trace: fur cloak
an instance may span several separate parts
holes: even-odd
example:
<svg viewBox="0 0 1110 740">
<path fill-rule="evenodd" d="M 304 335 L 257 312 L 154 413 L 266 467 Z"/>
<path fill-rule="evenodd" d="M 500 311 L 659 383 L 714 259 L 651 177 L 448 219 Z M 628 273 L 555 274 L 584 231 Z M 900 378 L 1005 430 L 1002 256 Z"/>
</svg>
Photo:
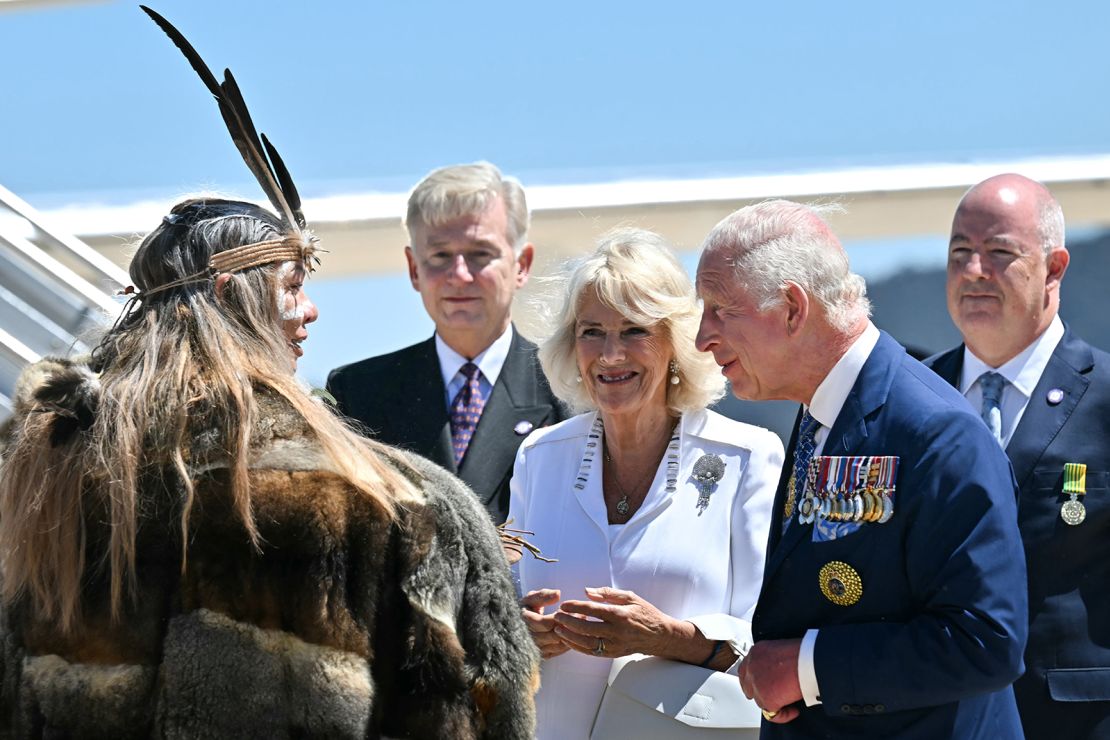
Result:
<svg viewBox="0 0 1110 740">
<path fill-rule="evenodd" d="M 68 634 L 35 615 L 24 600 L 5 605 L 0 626 L 0 706 L 5 734 L 17 737 L 294 737 L 531 738 L 539 657 L 520 615 L 497 536 L 472 492 L 445 471 L 420 458 L 396 451 L 392 463 L 415 483 L 417 498 L 403 502 L 394 521 L 332 470 L 302 419 L 277 395 L 258 390 L 250 460 L 250 485 L 261 548 L 253 546 L 231 506 L 228 468 L 217 461 L 218 430 L 194 423 L 190 456 L 196 493 L 189 519 L 187 557 L 182 569 L 181 490 L 170 465 L 156 465 L 141 479 L 137 544 L 138 596 L 118 623 L 110 619 L 108 578 L 98 564 L 110 535 L 104 517 L 85 507 L 89 553 L 78 626 Z M 22 417 L 34 406 L 67 406 L 76 428 L 58 432 L 79 434 L 95 412 L 96 380 L 85 368 L 65 362 L 45 361 L 26 373 L 7 434 L 18 436 Z"/>
</svg>

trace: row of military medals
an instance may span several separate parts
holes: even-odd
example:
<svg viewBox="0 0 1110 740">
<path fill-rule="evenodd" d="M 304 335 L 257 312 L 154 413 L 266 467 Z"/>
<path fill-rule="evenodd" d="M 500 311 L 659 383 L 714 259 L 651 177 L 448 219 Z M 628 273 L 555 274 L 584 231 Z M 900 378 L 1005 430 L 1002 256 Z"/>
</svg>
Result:
<svg viewBox="0 0 1110 740">
<path fill-rule="evenodd" d="M 1086 494 L 1086 464 L 1072 463 L 1065 463 L 1064 468 L 1064 479 L 1062 493 L 1070 496 L 1069 500 L 1064 502 L 1061 507 L 1060 515 L 1063 521 L 1069 525 L 1074 526 L 1081 524 L 1086 516 L 1085 506 L 1079 498 Z"/>
<path fill-rule="evenodd" d="M 809 525 L 819 519 L 833 522 L 869 522 L 886 523 L 892 516 L 898 460 L 897 456 L 821 456 L 813 459 L 808 468 L 804 496 L 798 506 L 798 522 Z M 789 499 L 795 499 L 791 490 Z"/>
</svg>

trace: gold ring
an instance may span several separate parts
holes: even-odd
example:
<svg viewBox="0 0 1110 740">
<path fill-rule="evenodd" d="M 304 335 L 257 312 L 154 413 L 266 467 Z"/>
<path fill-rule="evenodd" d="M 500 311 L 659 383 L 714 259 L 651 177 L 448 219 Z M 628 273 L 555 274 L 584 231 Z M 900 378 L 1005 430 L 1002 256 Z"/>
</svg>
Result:
<svg viewBox="0 0 1110 740">
<path fill-rule="evenodd" d="M 597 646 L 594 650 L 593 653 L 598 656 L 603 655 L 605 650 L 605 646 L 603 638 L 599 637 Z"/>
<path fill-rule="evenodd" d="M 777 711 L 769 711 L 764 709 L 761 710 L 763 717 L 769 721 L 776 717 L 778 713 Z"/>
</svg>

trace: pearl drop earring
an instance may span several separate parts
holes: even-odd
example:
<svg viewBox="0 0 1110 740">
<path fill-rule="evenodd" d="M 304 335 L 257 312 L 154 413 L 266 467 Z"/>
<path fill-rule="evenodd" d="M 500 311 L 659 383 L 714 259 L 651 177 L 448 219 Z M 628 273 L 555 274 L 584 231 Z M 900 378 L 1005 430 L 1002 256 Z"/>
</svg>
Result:
<svg viewBox="0 0 1110 740">
<path fill-rule="evenodd" d="M 671 360 L 669 364 L 669 369 L 671 374 L 670 381 L 671 385 L 675 385 L 680 384 L 681 380 L 678 374 L 679 369 L 676 360 Z"/>
</svg>

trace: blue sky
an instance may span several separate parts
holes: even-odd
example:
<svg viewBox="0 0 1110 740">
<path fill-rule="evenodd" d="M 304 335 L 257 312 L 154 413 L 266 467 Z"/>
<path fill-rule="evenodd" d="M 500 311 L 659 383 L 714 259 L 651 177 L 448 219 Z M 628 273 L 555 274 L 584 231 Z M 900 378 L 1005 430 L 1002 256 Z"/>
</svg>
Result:
<svg viewBox="0 0 1110 740">
<path fill-rule="evenodd" d="M 942 1 L 914 4 L 883 2 L 562 2 L 558 3 L 346 2 L 289 3 L 229 0 L 150 0 L 192 40 L 214 69 L 232 67 L 260 127 L 277 143 L 306 197 L 366 190 L 404 191 L 431 167 L 486 158 L 529 184 L 600 182 L 616 178 L 725 176 L 867 164 L 970 161 L 1110 152 L 1110 57 L 1105 52 L 1110 2 Z M 174 47 L 132 2 L 93 2 L 0 12 L 0 65 L 6 70 L 0 131 L 0 182 L 42 209 L 77 202 L 121 202 L 212 189 L 258 196 L 205 90 Z M 357 280 L 320 280 L 314 287 L 324 318 L 309 345 L 303 375 L 320 383 L 328 365 L 395 347 L 425 334 L 418 298 L 399 275 Z M 366 316 L 391 316 L 380 332 Z"/>
<path fill-rule="evenodd" d="M 559 3 L 349 2 L 288 3 L 227 0 L 150 1 L 185 32 L 214 68 L 232 67 L 262 128 L 273 137 L 308 195 L 358 188 L 405 189 L 425 171 L 445 163 L 485 158 L 533 183 L 594 181 L 631 173 L 695 176 L 806 168 L 816 165 L 1005 158 L 1021 154 L 1105 152 L 1110 120 L 1110 58 L 1104 52 L 1110 4 L 1098 2 L 775 2 L 563 2 Z M 147 191 L 174 194 L 207 185 L 250 188 L 206 93 L 184 61 L 134 3 L 98 2 L 0 13 L 0 54 L 5 74 L 0 182 L 29 198 L 85 191 Z"/>
</svg>

